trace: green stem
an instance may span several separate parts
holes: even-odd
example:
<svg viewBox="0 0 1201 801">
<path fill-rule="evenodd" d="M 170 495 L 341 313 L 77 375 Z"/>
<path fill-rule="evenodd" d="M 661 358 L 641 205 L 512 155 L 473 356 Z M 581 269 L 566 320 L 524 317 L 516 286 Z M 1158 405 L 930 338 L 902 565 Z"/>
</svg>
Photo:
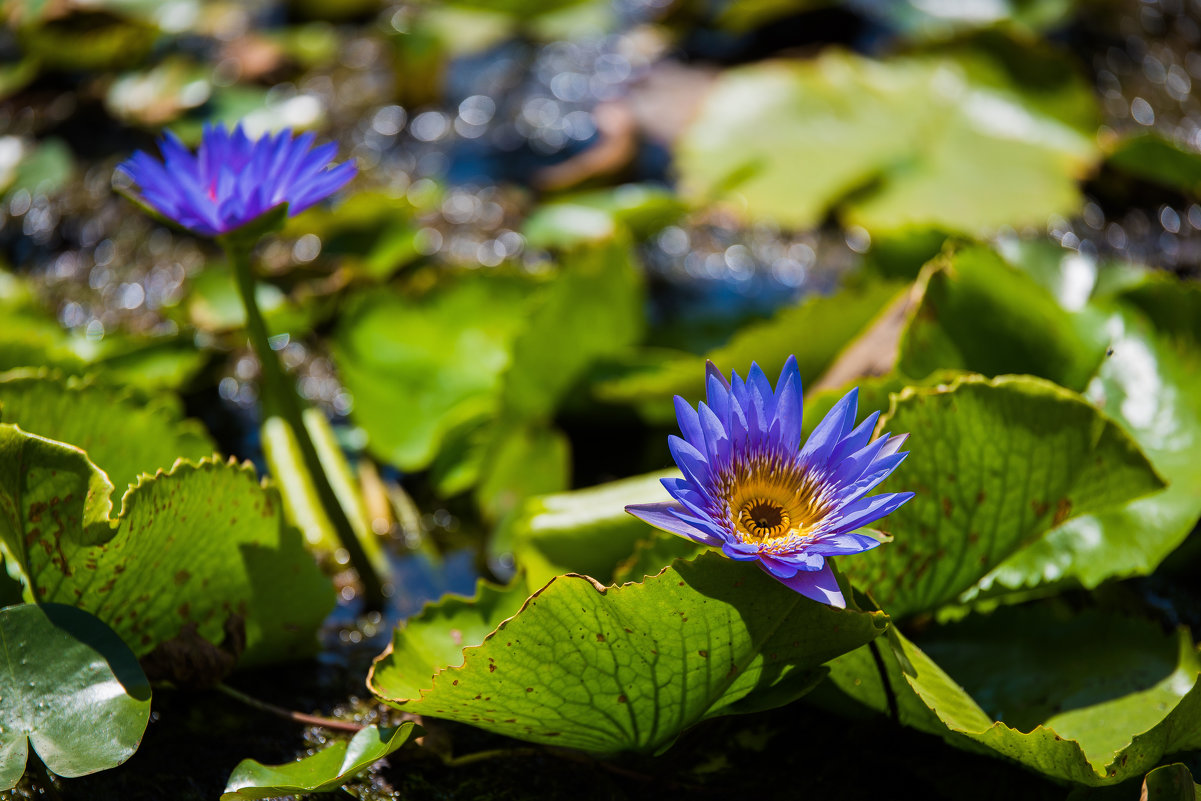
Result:
<svg viewBox="0 0 1201 801">
<path fill-rule="evenodd" d="M 261 381 L 265 416 L 271 413 L 278 414 L 293 432 L 306 468 L 311 476 L 314 487 L 341 545 L 345 548 L 362 585 L 366 611 L 383 610 L 385 602 L 382 584 L 331 485 L 303 420 L 301 399 L 270 345 L 268 331 L 255 297 L 255 282 L 248 248 L 225 240 L 223 245 L 235 277 L 245 312 L 249 338 L 261 364 Z"/>
<path fill-rule="evenodd" d="M 287 709 L 256 699 L 237 690 L 223 683 L 217 683 L 215 689 L 249 706 L 301 724 L 317 726 L 325 728 L 356 733 L 362 730 L 364 726 L 353 722 L 302 713 Z"/>
</svg>

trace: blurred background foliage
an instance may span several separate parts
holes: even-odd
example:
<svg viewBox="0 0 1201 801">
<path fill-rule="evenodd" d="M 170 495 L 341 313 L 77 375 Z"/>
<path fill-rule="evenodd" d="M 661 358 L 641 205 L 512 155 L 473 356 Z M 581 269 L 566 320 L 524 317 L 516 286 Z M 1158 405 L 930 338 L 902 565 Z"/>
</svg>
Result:
<svg viewBox="0 0 1201 801">
<path fill-rule="evenodd" d="M 1181 576 L 1196 568 L 1201 390 L 1197 385 L 1201 230 L 1201 4 L 1192 0 L 490 0 L 434 2 L 379 0 L 0 0 L 0 363 L 4 422 L 23 422 L 41 406 L 27 368 L 50 368 L 57 394 L 83 409 L 78 429 L 60 433 L 108 470 L 106 413 L 127 415 L 115 432 L 167 431 L 130 474 L 211 448 L 265 467 L 274 457 L 259 431 L 255 362 L 230 271 L 209 244 L 145 218 L 113 191 L 114 166 L 166 129 L 195 144 L 205 121 L 242 122 L 251 133 L 310 129 L 358 163 L 360 175 L 337 202 L 306 211 L 260 248 L 259 299 L 278 350 L 342 460 L 362 526 L 381 538 L 396 579 L 392 615 L 354 622 L 345 604 L 323 630 L 325 658 L 342 666 L 305 691 L 320 699 L 360 693 L 364 659 L 381 648 L 391 624 L 448 590 L 471 593 L 476 576 L 509 577 L 517 563 L 546 577 L 573 569 L 626 581 L 691 551 L 611 512 L 658 490 L 647 478 L 577 496 L 568 491 L 664 468 L 675 392 L 695 401 L 703 389 L 703 359 L 744 372 L 754 359 L 772 374 L 795 352 L 816 414 L 849 382 L 863 383 L 863 409 L 888 408 L 890 391 L 945 380 L 951 371 L 1034 374 L 1081 393 L 1116 418 L 1171 486 L 1163 494 L 1066 522 L 919 614 L 915 626 L 999 603 L 1066 592 L 1068 606 L 1096 604 L 1201 627 L 1201 595 Z M 914 781 L 938 798 L 982 792 L 979 770 L 1032 797 L 1063 797 L 1067 791 L 1017 770 L 957 753 L 942 775 L 909 759 L 941 744 L 897 729 L 883 789 Z M 686 741 L 675 766 L 693 780 L 727 786 L 737 764 L 772 763 L 784 717 L 714 724 L 735 743 L 724 755 Z M 463 798 L 482 788 L 502 799 L 515 768 L 449 778 L 428 766 L 408 777 L 370 773 L 363 793 L 449 782 Z M 998 718 L 971 652 L 950 647 L 959 635 L 941 627 L 923 645 Z M 182 712 L 123 772 L 190 747 Z M 814 787 L 868 793 L 874 779 L 833 760 Z M 1020 613 L 963 625 L 971 637 L 1004 639 L 1024 625 Z M 135 798 L 119 771 L 95 776 L 94 792 Z M 229 758 L 189 754 L 196 775 L 228 775 Z M 1022 726 L 1048 719 L 1035 699 L 1014 714 Z M 264 734 L 253 741 L 264 757 L 295 754 Z M 1156 640 L 1154 659 L 1174 667 L 1175 649 Z M 569 781 L 570 768 L 557 767 L 542 782 Z M 189 447 L 157 453 L 176 436 Z M 1102 628 L 1089 616 L 1073 632 Z"/>
</svg>

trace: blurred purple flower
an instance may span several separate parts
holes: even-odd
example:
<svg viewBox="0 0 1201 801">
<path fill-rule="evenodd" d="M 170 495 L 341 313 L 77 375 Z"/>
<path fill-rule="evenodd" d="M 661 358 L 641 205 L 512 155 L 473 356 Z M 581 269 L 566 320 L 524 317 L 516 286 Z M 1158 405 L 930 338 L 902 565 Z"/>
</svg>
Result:
<svg viewBox="0 0 1201 801">
<path fill-rule="evenodd" d="M 288 203 L 288 216 L 293 216 L 334 193 L 354 177 L 357 168 L 349 161 L 328 169 L 337 148 L 332 142 L 313 149 L 314 135 L 309 132 L 293 139 L 290 129 L 252 141 L 238 124 L 230 131 L 220 124 L 205 127 L 199 149 L 194 155 L 169 131 L 159 142 L 163 163 L 140 150 L 118 167 L 137 185 L 140 201 L 194 233 L 212 237 L 226 234 L 252 221 L 281 204 Z"/>
<path fill-rule="evenodd" d="M 728 558 L 757 562 L 765 572 L 806 597 L 842 608 L 846 602 L 825 557 L 859 553 L 878 546 L 879 539 L 855 531 L 887 515 L 913 497 L 911 491 L 866 496 L 900 464 L 908 452 L 898 452 L 908 435 L 871 439 L 879 411 L 855 426 L 858 389 L 853 389 L 834 406 L 800 449 L 802 410 L 801 381 L 795 357 L 788 358 L 774 391 L 759 365 L 753 364 L 745 382 L 734 372 L 730 382 L 709 362 L 707 380 L 707 401 L 694 410 L 681 396 L 674 397 L 682 437 L 669 436 L 669 447 L 684 478 L 662 480 L 676 502 L 626 506 L 627 511 L 654 526 L 722 550 Z"/>
</svg>

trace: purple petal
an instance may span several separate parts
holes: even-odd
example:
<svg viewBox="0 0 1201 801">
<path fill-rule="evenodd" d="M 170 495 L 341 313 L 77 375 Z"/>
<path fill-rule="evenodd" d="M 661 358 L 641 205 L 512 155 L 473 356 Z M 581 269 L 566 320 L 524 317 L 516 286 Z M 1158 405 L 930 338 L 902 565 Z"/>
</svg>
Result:
<svg viewBox="0 0 1201 801">
<path fill-rule="evenodd" d="M 705 439 L 699 421 L 698 413 L 683 397 L 676 395 L 674 399 L 677 420 L 684 439 L 698 449 L 704 447 Z"/>
<path fill-rule="evenodd" d="M 655 504 L 627 505 L 624 510 L 652 526 L 706 545 L 718 545 L 713 537 L 685 523 L 671 512 L 677 507 L 669 503 L 659 503 Z"/>
<path fill-rule="evenodd" d="M 802 449 L 800 459 L 803 464 L 816 467 L 824 465 L 833 449 L 852 428 L 857 406 L 858 388 L 854 388 L 843 397 L 826 415 L 811 434 Z"/>
<path fill-rule="evenodd" d="M 786 586 L 810 599 L 839 608 L 846 608 L 845 599 L 828 564 L 819 570 L 809 571 L 798 571 L 793 577 L 786 579 L 778 579 Z"/>
<path fill-rule="evenodd" d="M 837 533 L 846 532 L 862 527 L 891 513 L 914 496 L 913 492 L 902 492 L 900 493 L 887 493 L 866 497 L 851 503 L 829 517 L 822 524 L 821 538 Z"/>
<path fill-rule="evenodd" d="M 868 535 L 855 533 L 841 533 L 822 537 L 807 547 L 807 552 L 828 556 L 850 555 L 870 550 L 880 545 L 880 541 Z"/>
</svg>

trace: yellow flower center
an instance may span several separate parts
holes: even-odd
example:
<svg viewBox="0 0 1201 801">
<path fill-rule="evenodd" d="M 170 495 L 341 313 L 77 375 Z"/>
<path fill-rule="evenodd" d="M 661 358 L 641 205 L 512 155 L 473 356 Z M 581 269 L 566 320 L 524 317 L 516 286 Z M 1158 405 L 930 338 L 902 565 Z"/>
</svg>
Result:
<svg viewBox="0 0 1201 801">
<path fill-rule="evenodd" d="M 760 544 L 772 548 L 793 547 L 819 524 L 826 515 L 827 505 L 820 496 L 821 485 L 792 464 L 780 464 L 774 460 L 767 463 L 758 460 L 751 464 L 736 465 L 732 475 L 727 476 L 725 493 L 731 521 L 736 534 L 743 542 Z"/>
</svg>

